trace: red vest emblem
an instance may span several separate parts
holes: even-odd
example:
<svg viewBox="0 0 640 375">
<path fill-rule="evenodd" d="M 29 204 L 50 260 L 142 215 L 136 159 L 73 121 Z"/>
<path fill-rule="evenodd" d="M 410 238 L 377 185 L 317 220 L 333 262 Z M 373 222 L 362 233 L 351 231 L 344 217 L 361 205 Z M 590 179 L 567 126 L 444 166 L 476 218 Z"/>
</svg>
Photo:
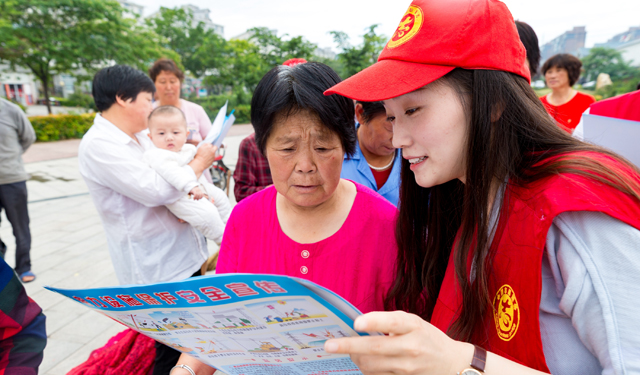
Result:
<svg viewBox="0 0 640 375">
<path fill-rule="evenodd" d="M 541 269 L 547 234 L 554 218 L 562 212 L 571 211 L 593 211 L 602 212 L 640 230 L 640 201 L 609 186 L 575 174 L 562 174 L 552 176 L 536 182 L 527 187 L 520 187 L 508 184 L 498 224 L 492 245 L 492 267 L 488 281 L 489 295 L 495 296 L 482 324 L 474 330 L 471 342 L 499 355 L 540 371 L 549 372 L 544 355 L 540 330 L 539 313 L 541 294 Z M 455 275 L 454 261 L 455 257 L 452 253 L 431 321 L 433 325 L 446 332 L 455 321 L 462 306 L 462 294 Z M 586 153 L 587 157 L 599 159 L 613 169 L 634 177 L 640 183 L 640 176 L 607 156 L 593 153 Z"/>
<path fill-rule="evenodd" d="M 493 302 L 494 315 L 494 319 L 497 332 L 499 338 L 505 341 L 511 340 L 517 332 L 520 321 L 520 310 L 514 290 L 508 285 L 506 284 L 498 289 Z"/>
</svg>

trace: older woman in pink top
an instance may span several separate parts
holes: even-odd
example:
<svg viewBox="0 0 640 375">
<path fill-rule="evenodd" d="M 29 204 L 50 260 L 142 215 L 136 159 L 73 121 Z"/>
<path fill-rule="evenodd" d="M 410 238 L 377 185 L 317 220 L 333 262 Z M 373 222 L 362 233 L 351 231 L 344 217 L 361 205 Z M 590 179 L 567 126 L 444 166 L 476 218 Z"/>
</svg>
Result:
<svg viewBox="0 0 640 375">
<path fill-rule="evenodd" d="M 324 91 L 341 80 L 326 64 L 306 63 L 291 67 L 279 66 L 268 72 L 258 85 L 252 100 L 252 122 L 256 131 L 256 142 L 269 161 L 274 185 L 250 196 L 236 206 L 229 219 L 223 239 L 217 269 L 217 273 L 263 273 L 295 276 L 311 280 L 340 294 L 363 312 L 384 310 L 386 293 L 394 280 L 394 267 L 396 263 L 395 223 L 397 211 L 394 205 L 368 188 L 340 177 L 343 157 L 355 153 L 354 102 L 341 96 L 323 97 Z M 198 374 L 213 374 L 213 369 L 184 354 L 178 363 L 190 366 Z M 190 374 L 186 369 L 176 368 L 171 375 Z"/>
</svg>

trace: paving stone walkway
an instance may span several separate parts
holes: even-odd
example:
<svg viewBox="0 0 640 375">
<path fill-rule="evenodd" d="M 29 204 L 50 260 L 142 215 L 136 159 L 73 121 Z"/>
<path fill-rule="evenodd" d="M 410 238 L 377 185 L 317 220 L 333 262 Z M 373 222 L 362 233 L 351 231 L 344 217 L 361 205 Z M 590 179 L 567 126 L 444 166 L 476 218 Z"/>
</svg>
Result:
<svg viewBox="0 0 640 375">
<path fill-rule="evenodd" d="M 41 306 L 47 318 L 48 342 L 39 374 L 48 375 L 63 375 L 87 359 L 91 351 L 102 346 L 113 336 L 125 328 L 121 325 L 81 305 L 43 288 L 46 285 L 62 288 L 91 288 L 118 285 L 107 247 L 105 235 L 99 217 L 78 170 L 77 149 L 78 141 L 67 141 L 35 144 L 25 155 L 25 167 L 32 178 L 28 181 L 30 225 L 32 236 L 32 269 L 38 278 L 33 282 L 25 285 L 28 294 Z M 249 127 L 240 125 L 233 127 L 226 139 L 227 150 L 224 161 L 232 170 L 236 165 L 239 142 L 253 130 Z M 5 259 L 12 267 L 15 263 L 15 244 L 10 225 L 3 212 L 1 217 L 0 236 L 9 248 Z M 210 241 L 210 252 L 217 251 L 216 246 Z M 235 204 L 231 186 L 231 202 Z"/>
</svg>

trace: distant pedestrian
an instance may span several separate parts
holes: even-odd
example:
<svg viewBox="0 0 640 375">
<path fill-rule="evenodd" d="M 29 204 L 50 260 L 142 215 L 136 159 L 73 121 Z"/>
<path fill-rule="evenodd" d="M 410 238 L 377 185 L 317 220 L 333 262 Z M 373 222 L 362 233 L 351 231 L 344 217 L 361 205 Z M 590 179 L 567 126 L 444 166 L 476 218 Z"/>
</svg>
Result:
<svg viewBox="0 0 640 375">
<path fill-rule="evenodd" d="M 28 176 L 23 166 L 22 155 L 36 139 L 34 129 L 24 113 L 18 106 L 0 97 L 0 212 L 4 209 L 7 217 L 12 226 L 16 242 L 15 269 L 22 282 L 26 283 L 35 280 L 36 276 L 31 270 L 30 252 L 31 240 L 27 202 L 27 188 L 26 183 Z M 0 251 L 3 258 L 6 251 L 6 245 L 0 239 Z"/>
<path fill-rule="evenodd" d="M 540 98 L 547 111 L 565 131 L 566 130 L 571 135 L 579 123 L 582 113 L 595 101 L 594 97 L 580 92 L 574 89 L 573 86 L 578 80 L 580 76 L 581 62 L 577 57 L 567 54 L 559 54 L 550 58 L 543 64 L 542 71 L 546 81 L 547 85 L 552 91 L 548 94 Z"/>
<path fill-rule="evenodd" d="M 211 121 L 202 106 L 187 100 L 181 98 L 182 84 L 184 81 L 184 73 L 173 60 L 166 58 L 162 58 L 155 61 L 153 65 L 149 70 L 149 75 L 153 82 L 157 90 L 155 94 L 156 100 L 153 105 L 154 108 L 161 106 L 169 105 L 177 107 L 183 112 L 187 122 L 187 144 L 197 145 L 206 137 L 212 126 Z M 211 172 L 207 169 L 203 173 L 207 181 L 212 183 Z"/>
<path fill-rule="evenodd" d="M 368 187 L 377 192 L 394 205 L 398 206 L 400 182 L 401 156 L 400 150 L 393 147 L 392 142 L 393 133 L 392 124 L 388 121 L 385 109 L 381 101 L 373 102 L 365 102 L 357 101 L 355 106 L 356 120 L 357 118 L 356 129 L 357 139 L 355 152 L 353 156 L 345 156 L 341 174 L 341 178 L 348 179 Z"/>
<path fill-rule="evenodd" d="M 165 58 L 157 60 L 149 70 L 149 74 L 157 90 L 155 95 L 157 99 L 153 108 L 168 105 L 174 106 L 182 110 L 187 121 L 188 134 L 187 143 L 196 145 L 205 138 L 212 126 L 212 124 L 203 107 L 195 103 L 180 98 L 184 77 L 184 73 L 176 64 L 173 60 Z"/>
</svg>

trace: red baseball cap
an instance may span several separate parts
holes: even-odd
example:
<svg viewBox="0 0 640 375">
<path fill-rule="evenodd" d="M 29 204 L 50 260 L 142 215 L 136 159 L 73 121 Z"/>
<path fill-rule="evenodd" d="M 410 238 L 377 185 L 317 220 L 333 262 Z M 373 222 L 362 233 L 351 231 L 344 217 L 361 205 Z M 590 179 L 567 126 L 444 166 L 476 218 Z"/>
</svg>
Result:
<svg viewBox="0 0 640 375">
<path fill-rule="evenodd" d="M 455 68 L 497 70 L 515 73 L 525 78 L 530 82 L 530 74 L 525 65 L 526 51 L 520 40 L 513 17 L 505 4 L 496 0 L 414 0 L 401 20 L 397 29 L 379 56 L 378 62 L 327 90 L 324 95 L 338 94 L 361 101 L 380 101 L 400 96 L 422 87 L 440 78 Z"/>
<path fill-rule="evenodd" d="M 303 58 L 292 58 L 282 63 L 282 65 L 289 66 L 294 66 L 300 64 L 307 63 L 307 60 Z"/>
</svg>

